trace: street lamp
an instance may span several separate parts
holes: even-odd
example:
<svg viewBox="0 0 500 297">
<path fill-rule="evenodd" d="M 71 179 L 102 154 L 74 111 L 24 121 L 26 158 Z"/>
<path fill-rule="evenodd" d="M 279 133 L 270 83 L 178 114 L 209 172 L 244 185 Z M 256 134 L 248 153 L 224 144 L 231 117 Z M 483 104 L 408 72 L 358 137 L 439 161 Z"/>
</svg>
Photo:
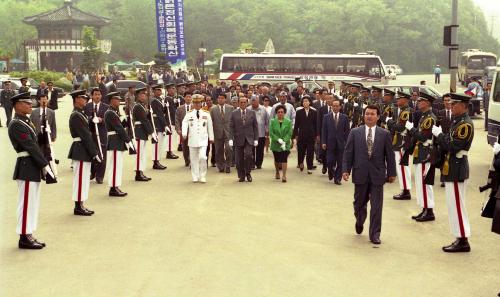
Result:
<svg viewBox="0 0 500 297">
<path fill-rule="evenodd" d="M 202 63 L 202 78 L 199 79 L 202 80 L 205 76 L 205 54 L 207 49 L 204 47 L 204 43 L 202 41 L 199 50 L 200 55 L 201 53 Z"/>
</svg>

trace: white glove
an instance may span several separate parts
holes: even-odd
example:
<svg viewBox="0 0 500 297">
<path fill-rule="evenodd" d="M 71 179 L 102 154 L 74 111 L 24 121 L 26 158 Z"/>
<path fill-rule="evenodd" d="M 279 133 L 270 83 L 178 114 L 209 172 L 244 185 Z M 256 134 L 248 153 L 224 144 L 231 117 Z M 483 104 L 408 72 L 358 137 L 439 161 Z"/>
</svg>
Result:
<svg viewBox="0 0 500 297">
<path fill-rule="evenodd" d="M 440 127 L 434 125 L 432 128 L 432 134 L 436 137 L 438 137 L 442 132 L 442 127 L 438 126 Z"/>
<path fill-rule="evenodd" d="M 158 142 L 158 138 L 156 133 L 153 133 L 152 135 L 152 139 L 157 142 Z"/>
<path fill-rule="evenodd" d="M 285 143 L 282 139 L 279 139 L 276 141 L 282 145 L 286 144 Z"/>
<path fill-rule="evenodd" d="M 44 175 L 48 174 L 53 178 L 55 178 L 55 174 L 54 173 L 49 165 L 46 165 L 43 169 L 43 171 Z"/>
<path fill-rule="evenodd" d="M 45 127 L 45 131 L 48 133 L 51 133 L 51 129 L 50 126 L 46 126 L 48 127 Z"/>
<path fill-rule="evenodd" d="M 99 118 L 97 117 L 93 117 L 92 122 L 96 124 L 100 123 L 99 122 Z"/>
<path fill-rule="evenodd" d="M 347 97 L 346 99 L 343 99 L 344 104 L 345 103 L 349 102 L 348 101 Z"/>
<path fill-rule="evenodd" d="M 258 140 L 254 140 L 254 146 L 257 147 L 258 145 Z"/>
<path fill-rule="evenodd" d="M 162 135 L 165 136 L 166 136 L 166 132 L 162 132 Z"/>
<path fill-rule="evenodd" d="M 95 157 L 94 155 L 94 160 L 95 160 L 99 163 L 103 162 L 102 161 L 100 157 L 98 156 L 100 155 L 96 155 Z"/>
<path fill-rule="evenodd" d="M 391 119 L 392 121 L 392 117 L 386 117 L 385 122 L 388 123 Z"/>
<path fill-rule="evenodd" d="M 135 150 L 135 148 L 132 142 L 130 141 L 131 142 L 127 142 L 126 145 L 127 148 Z"/>
<path fill-rule="evenodd" d="M 231 148 L 233 145 L 233 140 L 229 140 L 228 143 Z"/>
<path fill-rule="evenodd" d="M 358 103 L 354 102 L 354 107 L 358 107 Z"/>
<path fill-rule="evenodd" d="M 500 151 L 500 144 L 497 142 L 496 141 L 493 147 L 493 151 L 494 155 L 497 155 Z"/>
<path fill-rule="evenodd" d="M 405 126 L 405 128 L 409 131 L 413 129 L 414 127 L 413 123 L 409 121 L 406 121 Z"/>
<path fill-rule="evenodd" d="M 281 145 L 281 148 L 284 152 L 286 149 L 286 145 L 284 143 Z"/>
<path fill-rule="evenodd" d="M 165 127 L 165 128 L 168 133 L 172 133 L 172 131 L 170 127 L 168 126 Z"/>
</svg>

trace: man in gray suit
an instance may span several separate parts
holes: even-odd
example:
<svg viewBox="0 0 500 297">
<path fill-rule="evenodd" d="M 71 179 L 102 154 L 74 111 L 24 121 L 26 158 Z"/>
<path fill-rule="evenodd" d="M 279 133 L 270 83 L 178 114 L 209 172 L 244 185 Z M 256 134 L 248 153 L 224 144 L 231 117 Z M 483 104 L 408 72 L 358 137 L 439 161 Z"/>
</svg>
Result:
<svg viewBox="0 0 500 297">
<path fill-rule="evenodd" d="M 248 182 L 252 182 L 251 171 L 254 162 L 253 155 L 253 147 L 258 146 L 258 125 L 255 112 L 246 108 L 248 104 L 248 98 L 244 97 L 239 97 L 239 108 L 235 110 L 231 113 L 229 135 L 229 146 L 235 146 L 236 166 L 238 172 L 239 182 L 245 182 L 245 176 Z"/>
<path fill-rule="evenodd" d="M 226 99 L 226 93 L 219 93 L 218 98 L 218 105 L 214 105 L 210 110 L 210 115 L 212 119 L 214 134 L 215 156 L 216 163 L 220 173 L 225 172 L 230 174 L 230 169 L 233 158 L 232 150 L 229 144 L 229 124 L 231 115 L 234 109 L 232 106 L 225 103 Z"/>
<path fill-rule="evenodd" d="M 182 124 L 183 120 L 186 115 L 192 108 L 191 104 L 192 94 L 187 92 L 184 95 L 185 104 L 181 105 L 176 109 L 175 118 L 175 128 L 177 133 L 182 140 L 182 150 L 186 168 L 187 167 L 190 166 L 189 148 L 188 143 L 188 139 L 182 139 Z"/>
<path fill-rule="evenodd" d="M 348 137 L 343 158 L 343 177 L 346 182 L 348 180 L 352 169 L 352 181 L 355 185 L 354 202 L 354 211 L 356 219 L 355 229 L 357 234 L 361 234 L 363 230 L 363 225 L 367 215 L 367 204 L 369 200 L 371 207 L 369 234 L 370 241 L 374 244 L 381 244 L 380 237 L 382 216 L 383 196 L 383 186 L 386 180 L 390 183 L 394 182 L 396 175 L 396 170 L 395 157 L 392 148 L 392 142 L 390 133 L 386 130 L 375 125 L 380 117 L 380 112 L 375 105 L 370 105 L 365 108 L 364 119 L 365 125 L 362 125 L 352 130 Z"/>
</svg>

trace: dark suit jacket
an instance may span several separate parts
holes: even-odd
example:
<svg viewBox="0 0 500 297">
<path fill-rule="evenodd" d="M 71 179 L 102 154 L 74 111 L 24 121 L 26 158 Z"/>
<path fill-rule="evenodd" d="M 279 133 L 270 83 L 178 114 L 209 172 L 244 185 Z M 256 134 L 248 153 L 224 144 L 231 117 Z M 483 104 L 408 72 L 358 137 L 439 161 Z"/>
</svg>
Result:
<svg viewBox="0 0 500 297">
<path fill-rule="evenodd" d="M 254 142 L 259 139 L 258 131 L 258 127 L 256 115 L 254 111 L 250 110 L 246 110 L 246 119 L 244 125 L 241 117 L 241 110 L 238 108 L 231 113 L 229 128 L 229 139 L 234 141 L 234 146 L 245 146 L 245 139 L 248 144 L 253 146 Z"/>
<path fill-rule="evenodd" d="M 395 156 L 392 147 L 392 142 L 390 133 L 386 130 L 380 127 L 376 127 L 375 134 L 374 145 L 371 158 L 368 157 L 368 151 L 367 147 L 365 125 L 355 128 L 350 133 L 346 145 L 343 157 L 343 168 L 342 172 L 352 173 L 352 182 L 355 184 L 364 184 L 370 181 L 373 185 L 383 185 L 387 177 L 396 176 L 396 171 Z"/>
<path fill-rule="evenodd" d="M 53 110 L 57 110 L 58 108 L 58 104 L 57 99 L 58 101 L 58 95 L 59 95 L 57 90 L 53 88 L 51 91 L 50 96 L 48 96 L 48 100 L 49 100 L 47 106 Z M 49 91 L 47 87 L 44 91 L 47 96 L 49 93 Z"/>
<path fill-rule="evenodd" d="M 349 120 L 347 116 L 339 112 L 338 115 L 338 123 L 336 126 L 333 116 L 334 112 L 324 115 L 322 126 L 322 132 L 321 143 L 327 145 L 327 150 L 335 149 L 339 148 L 343 150 L 347 139 L 349 134 Z"/>
<path fill-rule="evenodd" d="M 295 126 L 294 124 L 293 134 L 292 138 L 298 137 L 298 141 L 314 141 L 316 137 L 317 133 L 317 111 L 311 108 L 310 108 L 307 117 L 306 114 L 305 109 L 302 108 L 296 111 Z"/>
<path fill-rule="evenodd" d="M 322 125 L 324 117 L 324 115 L 328 114 L 328 105 L 325 105 L 319 109 L 317 113 L 317 135 L 321 137 L 322 135 Z"/>
<path fill-rule="evenodd" d="M 51 140 L 53 141 L 56 139 L 57 135 L 55 112 L 49 108 L 47 108 L 46 111 L 46 119 L 50 127 L 51 133 Z M 40 115 L 41 109 L 39 108 L 35 108 L 30 115 L 30 118 L 34 125 L 35 126 L 37 135 L 42 133 L 41 132 L 41 113 Z"/>
<path fill-rule="evenodd" d="M 443 132 L 443 133 L 448 134 L 453 120 L 446 117 L 446 110 L 444 109 L 441 110 L 440 109 L 437 115 L 438 120 L 442 128 Z M 451 113 L 451 109 L 449 112 Z"/>
<path fill-rule="evenodd" d="M 103 102 L 100 102 L 99 108 L 96 115 L 100 118 L 103 119 L 103 121 L 97 124 L 97 126 L 101 143 L 101 145 L 105 145 L 107 142 L 107 131 L 106 126 L 104 120 L 104 116 L 105 112 L 107 111 L 109 107 L 110 106 Z M 89 121 L 89 125 L 91 133 L 95 136 L 96 135 L 95 126 L 95 125 L 92 120 L 93 120 L 94 114 L 94 104 L 91 100 L 85 107 L 84 111 Z"/>
</svg>

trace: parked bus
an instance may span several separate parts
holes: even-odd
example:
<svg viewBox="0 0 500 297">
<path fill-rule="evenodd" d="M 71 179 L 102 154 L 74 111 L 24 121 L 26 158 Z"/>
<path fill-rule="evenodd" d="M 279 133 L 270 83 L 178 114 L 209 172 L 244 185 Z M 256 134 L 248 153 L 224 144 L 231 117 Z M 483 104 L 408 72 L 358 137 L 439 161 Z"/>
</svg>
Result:
<svg viewBox="0 0 500 297">
<path fill-rule="evenodd" d="M 489 99 L 488 110 L 488 120 L 487 118 L 488 126 L 488 131 L 487 138 L 490 145 L 497 141 L 497 139 L 500 134 L 500 67 L 497 67 L 495 72 L 493 76 L 493 80 L 492 87 Z"/>
<path fill-rule="evenodd" d="M 224 80 L 257 81 L 263 80 L 266 81 L 292 81 L 299 77 L 303 80 L 311 80 L 320 82 L 333 81 L 338 81 L 361 82 L 371 84 L 387 84 L 388 80 L 387 74 L 383 63 L 379 56 L 370 54 L 361 53 L 353 55 L 342 54 L 338 55 L 274 54 L 224 54 L 221 58 L 219 79 Z"/>
<path fill-rule="evenodd" d="M 484 73 L 484 69 L 489 66 L 496 66 L 497 60 L 497 56 L 492 53 L 486 52 L 476 49 L 470 49 L 462 53 L 459 57 L 458 66 L 458 78 L 462 85 L 467 86 L 470 81 L 472 77 L 482 77 Z"/>
</svg>

